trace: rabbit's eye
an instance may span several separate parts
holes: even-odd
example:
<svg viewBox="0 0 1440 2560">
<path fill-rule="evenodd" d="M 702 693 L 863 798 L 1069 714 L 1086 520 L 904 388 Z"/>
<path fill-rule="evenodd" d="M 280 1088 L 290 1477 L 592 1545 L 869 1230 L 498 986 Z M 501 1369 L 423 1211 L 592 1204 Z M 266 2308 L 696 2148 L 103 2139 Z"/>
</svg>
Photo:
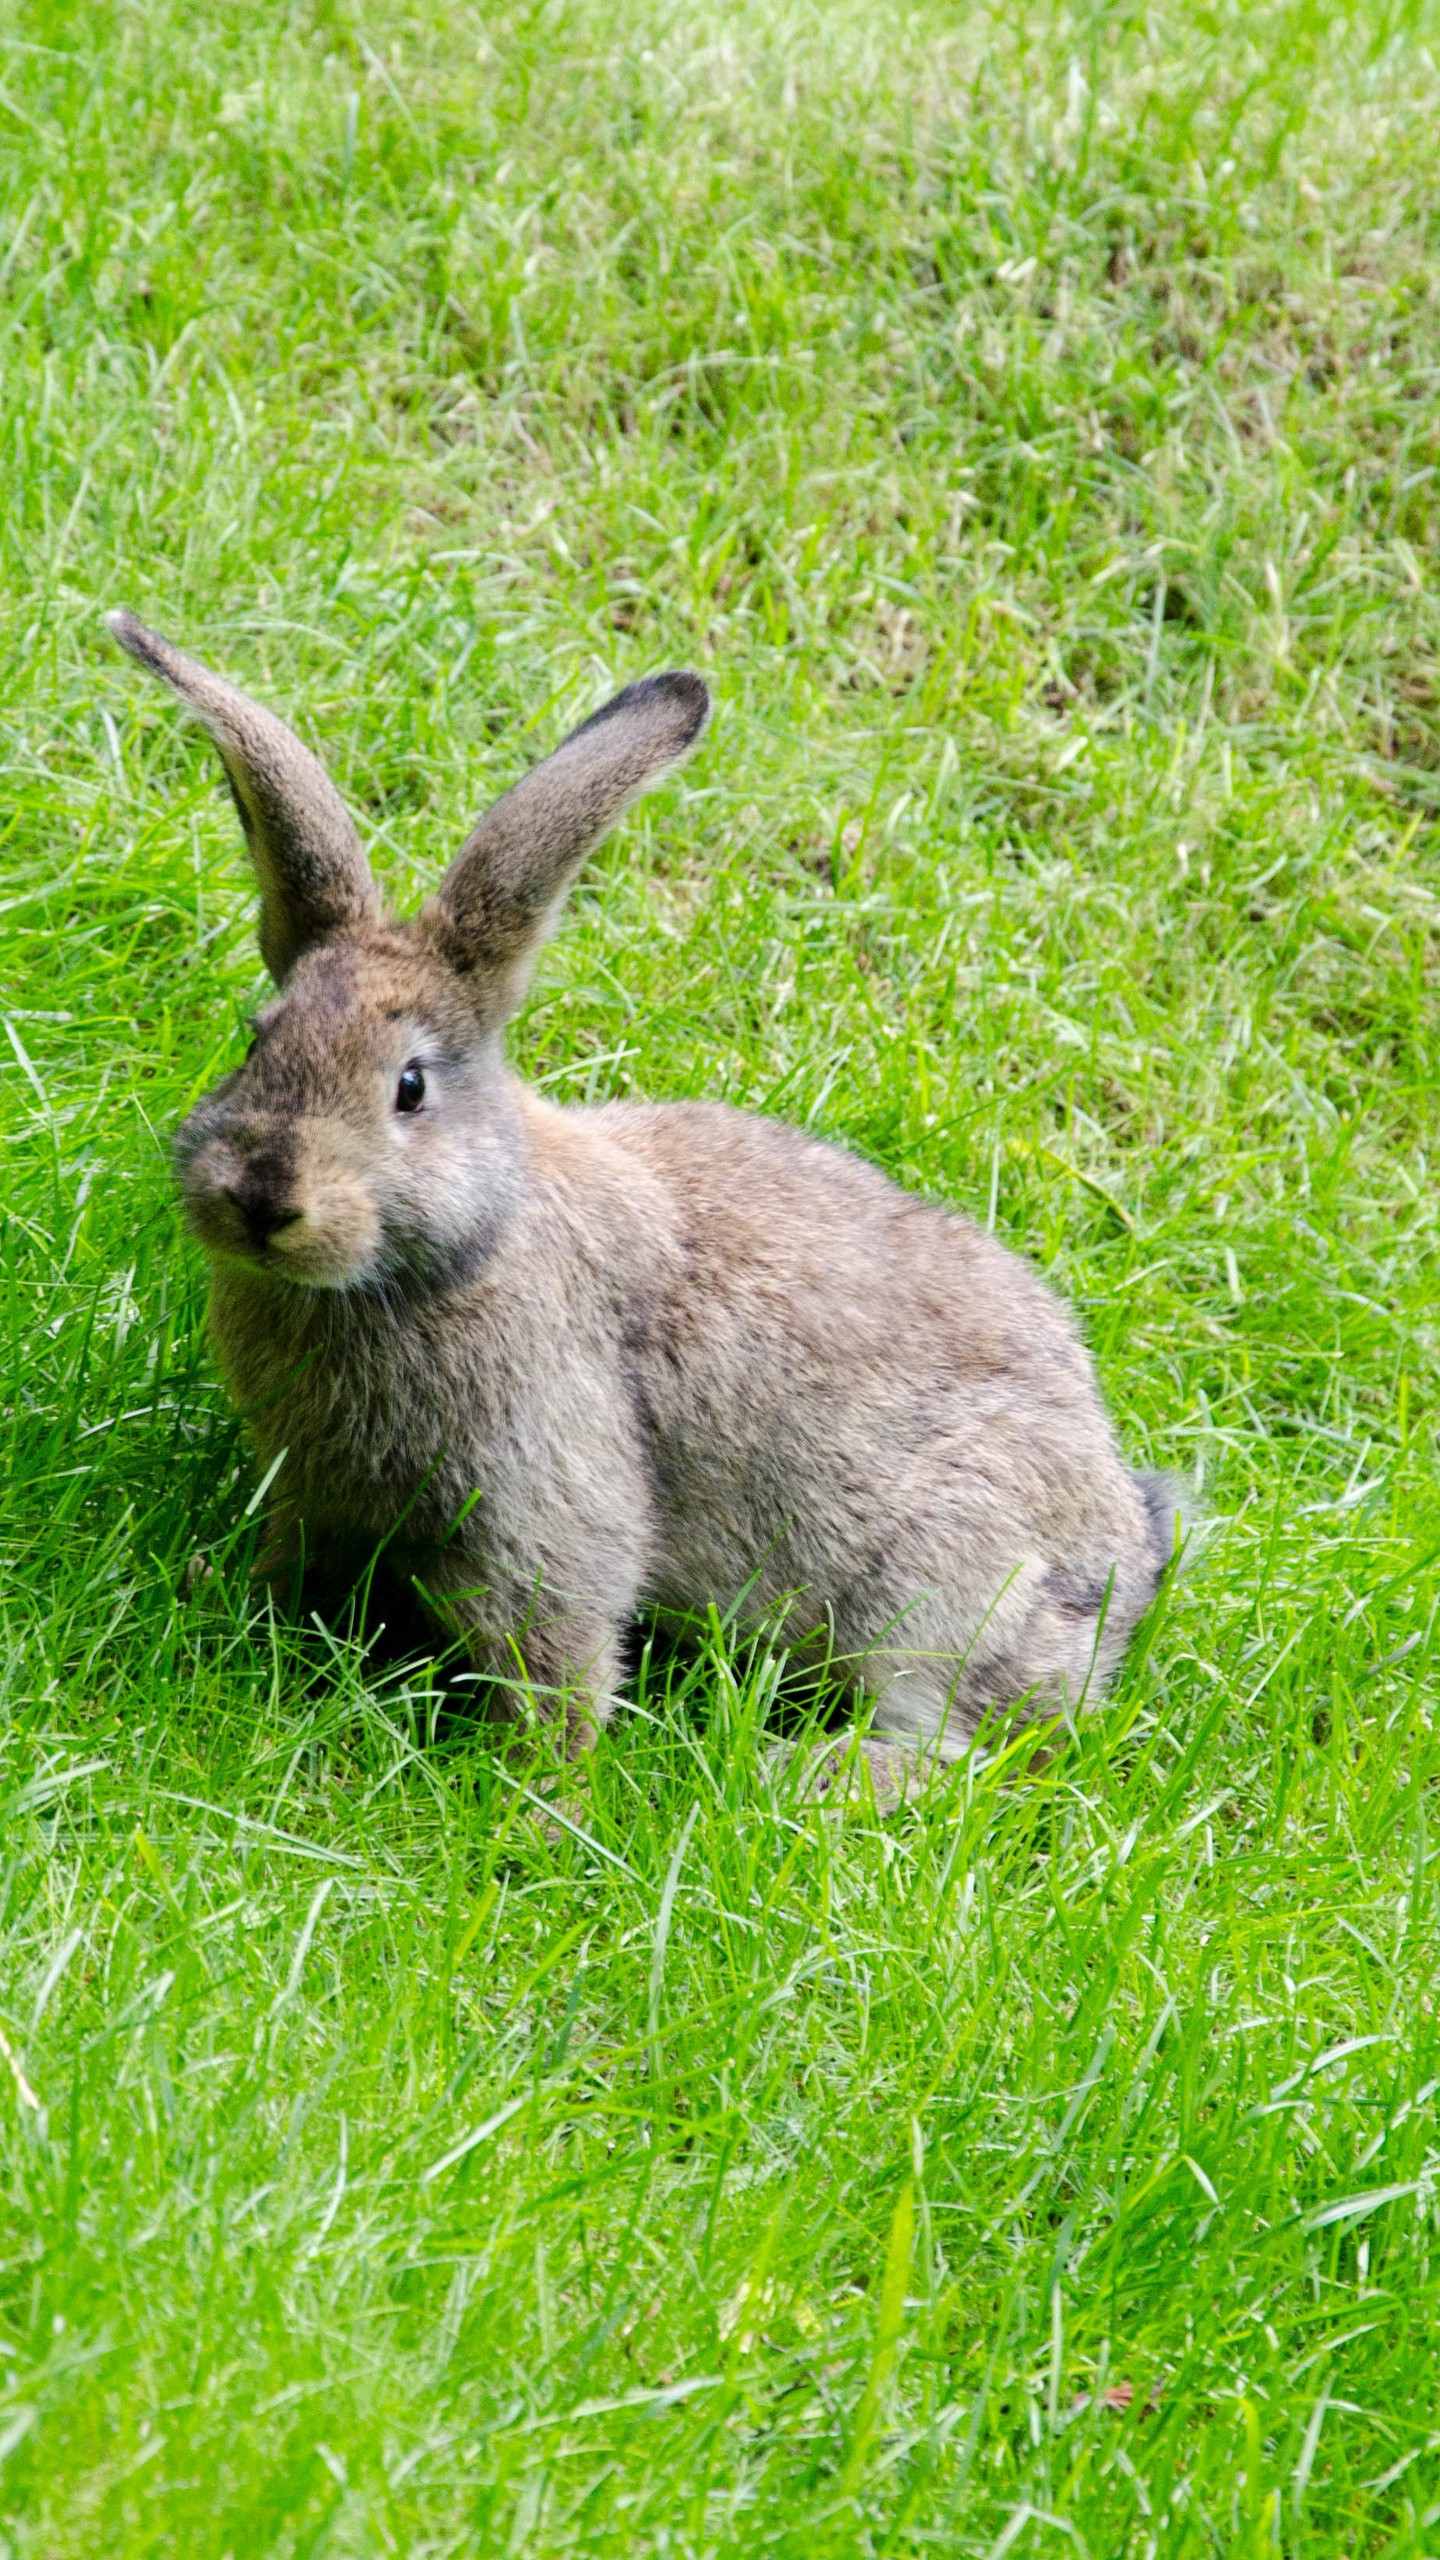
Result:
<svg viewBox="0 0 1440 2560">
<path fill-rule="evenodd" d="M 397 1086 L 395 1106 L 400 1113 L 411 1114 L 420 1108 L 425 1093 L 425 1081 L 423 1073 L 418 1065 L 410 1064 L 402 1071 Z"/>
</svg>

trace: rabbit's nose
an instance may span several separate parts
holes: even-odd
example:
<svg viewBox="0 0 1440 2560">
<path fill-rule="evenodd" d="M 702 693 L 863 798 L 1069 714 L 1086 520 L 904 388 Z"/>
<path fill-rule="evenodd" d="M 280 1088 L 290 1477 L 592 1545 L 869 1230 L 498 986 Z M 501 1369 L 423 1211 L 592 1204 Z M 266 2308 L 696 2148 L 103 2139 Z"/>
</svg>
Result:
<svg viewBox="0 0 1440 2560">
<path fill-rule="evenodd" d="M 239 1211 L 252 1242 L 261 1246 L 276 1232 L 297 1222 L 300 1213 L 287 1194 L 256 1168 L 248 1168 L 224 1185 L 225 1193 Z"/>
</svg>

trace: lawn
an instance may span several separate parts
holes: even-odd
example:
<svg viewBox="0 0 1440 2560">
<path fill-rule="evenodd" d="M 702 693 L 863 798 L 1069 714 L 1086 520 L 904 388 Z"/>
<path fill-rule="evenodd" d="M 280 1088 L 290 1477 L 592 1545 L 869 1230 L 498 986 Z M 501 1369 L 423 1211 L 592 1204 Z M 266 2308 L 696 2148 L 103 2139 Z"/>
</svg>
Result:
<svg viewBox="0 0 1440 2560">
<path fill-rule="evenodd" d="M 359 2555 L 1311 2554 L 1440 2553 L 1440 2091 L 1436 1119 L 1440 918 L 1440 5 L 743 0 L 715 15 L 644 0 L 0 0 L 0 622 L 4 1467 L 0 1609 L 0 2552 L 5 2560 L 359 2560 Z M 715 1621 L 677 1656 L 646 1640 L 577 1834 L 543 1830 L 515 1770 L 436 1683 L 247 1600 L 257 1486 L 204 1342 L 202 1270 L 172 1204 L 167 1133 L 241 1048 L 261 985 L 240 835 L 207 743 L 109 644 L 101 613 L 123 601 L 290 716 L 327 758 L 397 899 L 416 900 L 484 802 L 618 683 L 666 663 L 701 667 L 718 703 L 702 752 L 594 858 L 511 1044 L 552 1097 L 720 1095 L 824 1131 L 1029 1253 L 1079 1311 L 1130 1453 L 1196 1483 L 1209 1523 L 1102 1712 L 1038 1758 L 1003 1753 L 886 1820 L 798 1803 L 764 1759 L 785 1665 Z"/>
</svg>

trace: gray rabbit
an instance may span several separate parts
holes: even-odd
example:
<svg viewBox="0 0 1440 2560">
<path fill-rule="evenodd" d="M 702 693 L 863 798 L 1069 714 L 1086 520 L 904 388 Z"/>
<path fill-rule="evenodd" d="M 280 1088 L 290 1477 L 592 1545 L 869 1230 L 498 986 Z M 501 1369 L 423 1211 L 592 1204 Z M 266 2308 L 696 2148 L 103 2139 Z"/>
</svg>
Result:
<svg viewBox="0 0 1440 2560">
<path fill-rule="evenodd" d="M 578 1752 L 615 1708 L 625 1631 L 641 1607 L 689 1615 L 712 1604 L 769 1620 L 875 1702 L 869 1760 L 879 1794 L 895 1794 L 926 1757 L 956 1758 L 992 1709 L 1045 1713 L 1095 1697 L 1171 1561 L 1177 1512 L 1171 1488 L 1126 1466 L 1073 1322 L 1026 1264 L 966 1220 L 904 1194 L 865 1162 L 775 1121 L 705 1102 L 558 1110 L 516 1080 L 502 1038 L 579 865 L 632 799 L 695 745 L 710 705 L 698 675 L 662 673 L 623 689 L 483 815 L 418 917 L 388 919 L 352 821 L 317 762 L 280 721 L 122 611 L 109 618 L 116 640 L 199 716 L 219 748 L 259 879 L 261 952 L 281 991 L 260 1015 L 251 1054 L 190 1114 L 175 1147 L 186 1216 L 211 1261 L 213 1342 L 264 1470 L 275 1464 L 266 1563 L 360 1560 L 382 1542 L 487 1674 L 525 1688 Z"/>
</svg>

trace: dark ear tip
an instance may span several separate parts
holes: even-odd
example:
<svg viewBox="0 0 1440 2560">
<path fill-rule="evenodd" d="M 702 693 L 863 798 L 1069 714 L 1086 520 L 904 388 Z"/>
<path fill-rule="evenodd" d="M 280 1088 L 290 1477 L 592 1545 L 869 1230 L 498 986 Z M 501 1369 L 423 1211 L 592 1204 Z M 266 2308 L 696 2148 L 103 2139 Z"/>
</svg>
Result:
<svg viewBox="0 0 1440 2560">
<path fill-rule="evenodd" d="M 697 737 L 711 711 L 711 697 L 709 689 L 701 675 L 689 670 L 672 670 L 654 680 L 658 687 L 663 687 L 678 708 L 686 714 L 688 721 L 687 738 Z"/>
<path fill-rule="evenodd" d="M 670 670 L 647 676 L 625 687 L 571 733 L 573 739 L 585 737 L 619 719 L 644 714 L 653 722 L 657 714 L 662 722 L 673 723 L 674 736 L 661 751 L 661 762 L 683 755 L 697 738 L 710 712 L 710 691 L 701 676 L 689 670 Z"/>
<path fill-rule="evenodd" d="M 111 635 L 126 652 L 147 668 L 157 670 L 161 664 L 164 644 L 159 635 L 149 631 L 128 608 L 120 608 L 106 613 L 105 620 Z"/>
</svg>

